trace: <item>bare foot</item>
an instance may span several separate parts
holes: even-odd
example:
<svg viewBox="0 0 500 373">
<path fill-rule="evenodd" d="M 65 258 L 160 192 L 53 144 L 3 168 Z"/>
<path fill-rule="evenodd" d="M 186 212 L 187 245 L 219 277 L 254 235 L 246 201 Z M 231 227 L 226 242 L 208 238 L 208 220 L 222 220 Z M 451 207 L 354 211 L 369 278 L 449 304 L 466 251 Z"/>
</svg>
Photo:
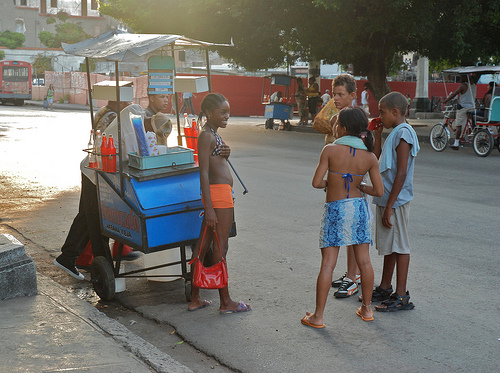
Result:
<svg viewBox="0 0 500 373">
<path fill-rule="evenodd" d="M 207 307 L 212 304 L 212 301 L 201 299 L 197 299 L 191 301 L 188 307 L 188 311 L 194 311 Z"/>
</svg>

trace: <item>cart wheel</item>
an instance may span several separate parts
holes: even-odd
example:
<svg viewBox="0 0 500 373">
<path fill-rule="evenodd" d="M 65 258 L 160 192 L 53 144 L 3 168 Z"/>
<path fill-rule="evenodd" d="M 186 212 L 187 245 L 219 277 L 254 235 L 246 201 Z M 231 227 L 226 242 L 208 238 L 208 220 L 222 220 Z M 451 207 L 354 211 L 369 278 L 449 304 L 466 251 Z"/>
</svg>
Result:
<svg viewBox="0 0 500 373">
<path fill-rule="evenodd" d="M 94 290 L 103 301 L 109 301 L 114 297 L 115 293 L 115 280 L 112 267 L 108 260 L 103 256 L 99 256 L 94 258 L 91 264 L 91 280 Z"/>
<path fill-rule="evenodd" d="M 187 302 L 190 302 L 191 300 L 191 293 L 192 287 L 191 282 L 187 281 L 185 283 L 185 295 Z"/>
<path fill-rule="evenodd" d="M 488 130 L 484 129 L 479 129 L 474 136 L 473 140 L 473 144 L 474 150 L 477 155 L 481 157 L 486 157 L 492 152 L 493 148 L 493 138 L 491 134 Z"/>
<path fill-rule="evenodd" d="M 430 132 L 430 143 L 433 149 L 438 152 L 445 150 L 448 145 L 449 137 L 448 131 L 442 123 L 440 123 L 433 126 Z"/>
<path fill-rule="evenodd" d="M 265 123 L 265 128 L 268 129 L 273 129 L 274 122 L 272 118 L 268 118 Z"/>
</svg>

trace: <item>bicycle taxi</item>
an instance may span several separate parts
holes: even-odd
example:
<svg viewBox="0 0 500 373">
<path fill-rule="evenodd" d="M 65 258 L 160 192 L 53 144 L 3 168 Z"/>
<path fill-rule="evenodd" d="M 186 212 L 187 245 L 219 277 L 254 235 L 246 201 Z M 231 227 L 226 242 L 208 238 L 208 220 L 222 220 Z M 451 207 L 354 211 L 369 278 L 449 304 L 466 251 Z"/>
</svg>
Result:
<svg viewBox="0 0 500 373">
<path fill-rule="evenodd" d="M 493 86 L 491 99 L 487 107 L 477 107 L 469 110 L 467 122 L 462 131 L 459 141 L 460 145 L 471 143 L 476 154 L 481 157 L 485 157 L 489 155 L 495 147 L 500 151 L 499 141 L 500 139 L 500 87 Z M 454 138 L 455 131 L 452 125 L 455 120 L 455 109 L 454 105 L 449 105 L 444 107 L 444 121 L 437 124 L 430 130 L 430 144 L 434 150 L 440 152 L 444 150 Z M 443 72 L 445 76 L 453 76 L 466 75 L 470 86 L 471 76 L 478 76 L 486 74 L 491 74 L 495 76 L 491 80 L 496 82 L 496 75 L 500 73 L 500 66 L 471 66 L 467 67 L 458 67 L 445 70 Z"/>
</svg>

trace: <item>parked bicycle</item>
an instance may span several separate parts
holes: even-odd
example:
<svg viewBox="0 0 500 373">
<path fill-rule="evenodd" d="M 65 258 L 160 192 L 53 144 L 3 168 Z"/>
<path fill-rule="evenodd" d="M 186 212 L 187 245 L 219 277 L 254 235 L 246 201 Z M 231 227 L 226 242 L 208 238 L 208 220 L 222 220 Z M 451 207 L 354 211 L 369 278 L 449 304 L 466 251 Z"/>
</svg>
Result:
<svg viewBox="0 0 500 373">
<path fill-rule="evenodd" d="M 489 155 L 494 148 L 493 131 L 487 126 L 478 125 L 472 121 L 472 115 L 468 115 L 467 122 L 459 138 L 459 142 L 462 146 L 467 143 L 472 143 L 475 153 L 481 157 L 485 157 Z M 444 151 L 451 141 L 454 141 L 456 132 L 452 125 L 455 120 L 455 111 L 453 105 L 445 106 L 445 110 L 443 112 L 445 120 L 433 126 L 430 132 L 430 143 L 433 149 L 438 152 Z"/>
</svg>

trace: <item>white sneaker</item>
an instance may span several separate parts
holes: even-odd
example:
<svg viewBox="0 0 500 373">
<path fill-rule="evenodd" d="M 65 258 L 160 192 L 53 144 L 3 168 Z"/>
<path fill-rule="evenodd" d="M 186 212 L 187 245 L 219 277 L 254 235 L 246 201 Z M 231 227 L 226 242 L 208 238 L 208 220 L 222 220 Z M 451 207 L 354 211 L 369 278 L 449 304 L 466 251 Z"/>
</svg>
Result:
<svg viewBox="0 0 500 373">
<path fill-rule="evenodd" d="M 357 283 L 346 277 L 345 277 L 342 283 L 339 288 L 333 295 L 337 298 L 346 298 L 357 293 L 358 291 L 358 287 Z"/>
</svg>

